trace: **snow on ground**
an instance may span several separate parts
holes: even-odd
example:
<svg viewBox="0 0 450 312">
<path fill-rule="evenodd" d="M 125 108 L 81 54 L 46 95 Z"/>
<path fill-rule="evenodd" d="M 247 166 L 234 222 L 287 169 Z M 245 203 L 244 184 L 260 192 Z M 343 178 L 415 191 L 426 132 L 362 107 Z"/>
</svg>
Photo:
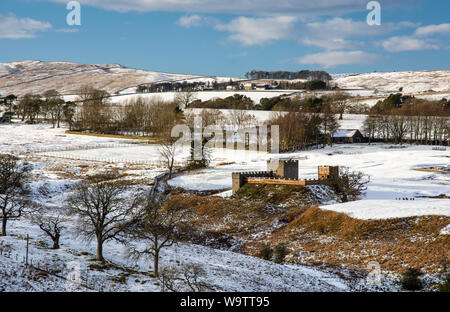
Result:
<svg viewBox="0 0 450 312">
<path fill-rule="evenodd" d="M 362 200 L 344 203 L 339 203 L 320 207 L 321 209 L 334 211 L 344 213 L 353 218 L 366 220 L 373 219 L 382 219 L 401 218 L 418 216 L 435 215 L 450 216 L 450 200 L 434 199 L 429 199 L 427 200 Z"/>
<path fill-rule="evenodd" d="M 157 280 L 141 274 L 152 270 L 152 263 L 151 259 L 134 262 L 127 257 L 127 247 L 112 241 L 105 243 L 104 248 L 105 258 L 114 263 L 116 267 L 98 271 L 88 267 L 96 262 L 91 260 L 95 254 L 95 244 L 74 237 L 75 227 L 71 223 L 61 237 L 61 250 L 51 250 L 45 246 L 48 239 L 34 226 L 25 221 L 15 221 L 10 223 L 11 235 L 0 239 L 0 247 L 6 250 L 0 258 L 0 268 L 3 273 L 0 288 L 5 287 L 9 291 L 52 291 L 73 290 L 84 291 L 88 289 L 77 287 L 72 283 L 50 276 L 48 282 L 32 287 L 23 286 L 28 280 L 28 276 L 20 276 L 11 273 L 23 267 L 25 252 L 25 235 L 30 234 L 29 263 L 42 269 L 53 272 L 57 271 L 59 276 L 69 278 L 75 268 L 79 269 L 81 282 L 94 290 L 113 291 L 161 291 L 160 286 L 156 284 Z M 330 272 L 300 265 L 282 265 L 269 261 L 224 250 L 219 250 L 197 245 L 180 243 L 162 250 L 160 266 L 195 264 L 200 265 L 205 271 L 205 275 L 201 277 L 203 281 L 212 286 L 214 290 L 227 291 L 333 291 L 378 290 L 361 277 L 350 281 Z M 120 283 L 116 279 L 123 271 L 122 266 L 136 271 Z M 391 282 L 389 290 L 396 290 Z"/>
<path fill-rule="evenodd" d="M 216 80 L 220 82 L 232 80 L 236 81 L 240 78 L 228 77 L 216 77 L 186 74 L 179 74 L 144 70 L 128 68 L 119 64 L 82 64 L 66 62 L 46 62 L 34 61 L 29 61 L 6 63 L 0 63 L 0 94 L 14 94 L 22 96 L 27 93 L 41 94 L 47 90 L 54 89 L 58 90 L 62 94 L 74 94 L 82 85 L 88 85 L 98 88 L 104 89 L 112 94 L 119 92 L 127 92 L 132 91 L 134 87 L 140 84 L 148 83 L 174 81 L 212 81 Z"/>
<path fill-rule="evenodd" d="M 394 201 L 399 197 L 404 198 L 435 196 L 442 194 L 449 195 L 450 177 L 444 174 L 412 170 L 418 168 L 449 165 L 448 151 L 432 150 L 432 146 L 417 146 L 405 145 L 401 148 L 385 144 L 352 144 L 347 145 L 336 145 L 322 149 L 286 154 L 281 155 L 285 157 L 300 158 L 300 177 L 313 178 L 317 176 L 317 165 L 338 165 L 364 172 L 372 177 L 368 187 L 366 200 L 387 200 L 396 207 L 406 204 L 401 201 Z M 211 167 L 195 173 L 179 175 L 168 182 L 170 185 L 193 190 L 224 190 L 231 189 L 231 173 L 235 171 L 266 171 L 266 162 L 270 157 L 277 156 L 261 152 L 221 149 L 213 149 Z M 58 148 L 74 145 L 108 144 L 124 140 L 90 136 L 64 134 L 64 129 L 53 129 L 48 125 L 35 125 L 13 124 L 0 126 L 0 152 L 20 152 L 35 151 L 40 148 Z M 44 163 L 53 161 L 66 162 L 81 160 L 87 161 L 108 162 L 120 167 L 127 163 L 140 163 L 160 167 L 162 163 L 157 145 L 131 144 L 127 146 L 94 148 L 83 150 L 47 152 L 41 155 L 34 153 L 35 157 L 46 157 Z M 343 122 L 346 128 L 355 128 L 362 120 L 361 115 L 346 115 Z M 164 169 L 146 168 L 139 175 L 150 179 L 164 171 Z M 189 148 L 179 150 L 176 160 L 177 164 L 182 164 L 189 156 Z M 430 199 L 422 199 L 420 203 L 435 202 Z M 227 165 L 215 166 L 220 163 L 232 163 Z M 437 200 L 446 203 L 447 199 Z M 383 207 L 389 203 L 382 203 Z M 361 205 L 366 204 L 362 200 Z"/>
<path fill-rule="evenodd" d="M 0 152 L 6 152 L 23 153 L 42 150 L 49 150 L 82 145 L 92 145 L 130 142 L 130 140 L 103 137 L 65 134 L 66 128 L 52 128 L 52 126 L 48 124 L 38 124 L 30 125 L 23 123 L 17 123 L 15 122 L 11 124 L 0 124 Z"/>
<path fill-rule="evenodd" d="M 447 227 L 443 228 L 440 232 L 441 235 L 450 235 L 450 223 Z"/>
<path fill-rule="evenodd" d="M 45 155 L 45 156 L 62 158 L 83 160 L 98 161 L 113 163 L 126 163 L 145 164 L 164 167 L 164 161 L 161 156 L 160 151 L 160 147 L 157 145 L 143 144 L 138 145 L 130 144 L 131 145 L 113 147 L 109 148 L 104 148 L 68 151 L 39 153 L 38 155 Z M 181 165 L 185 163 L 190 156 L 189 149 L 183 149 L 176 159 L 175 165 Z"/>
<path fill-rule="evenodd" d="M 359 170 L 371 176 L 371 180 L 367 194 L 367 199 L 394 199 L 398 197 L 431 196 L 449 193 L 450 177 L 440 174 L 412 170 L 421 167 L 446 165 L 448 152 L 432 150 L 431 146 L 412 146 L 408 145 L 403 148 L 389 148 L 392 146 L 385 144 L 346 144 L 336 145 L 332 147 L 327 147 L 323 149 L 292 153 L 282 154 L 282 157 L 300 158 L 300 177 L 310 178 L 317 177 L 317 165 L 331 165 L 348 166 L 352 170 Z M 233 164 L 205 169 L 200 174 L 178 176 L 169 182 L 175 185 L 184 185 L 191 188 L 201 185 L 213 189 L 218 185 L 222 188 L 226 187 L 231 188 L 231 171 L 257 171 L 266 170 L 266 160 L 277 156 L 261 152 L 234 150 L 226 150 L 214 149 L 214 162 L 230 162 L 239 160 Z"/>
<path fill-rule="evenodd" d="M 441 71 L 420 71 L 398 72 L 374 73 L 370 73 L 339 77 L 335 81 L 340 88 L 362 88 L 387 92 L 398 92 L 399 88 L 403 88 L 403 92 L 410 92 L 417 93 L 431 90 L 436 91 L 448 91 L 450 87 L 450 70 L 443 70 Z"/>
<path fill-rule="evenodd" d="M 434 151 L 431 146 L 416 146 L 406 145 L 402 148 L 385 144 L 344 144 L 317 150 L 283 154 L 283 157 L 301 158 L 299 177 L 310 178 L 317 178 L 317 165 L 331 165 L 346 166 L 355 171 L 361 171 L 371 177 L 365 199 L 350 205 L 357 205 L 364 209 L 366 203 L 373 206 L 377 200 L 382 207 L 399 208 L 403 216 L 419 214 L 418 209 L 422 204 L 424 213 L 437 213 L 446 215 L 450 208 L 450 199 L 440 199 L 436 200 L 427 198 L 418 200 L 418 197 L 436 196 L 442 194 L 450 195 L 450 175 L 413 170 L 418 168 L 449 165 L 448 151 Z M 231 189 L 231 173 L 235 171 L 261 171 L 266 170 L 266 161 L 275 155 L 246 151 L 227 151 L 214 150 L 214 158 L 215 162 L 227 162 L 240 160 L 233 164 L 209 168 L 199 173 L 191 175 L 180 175 L 169 181 L 169 185 L 197 190 L 218 190 Z M 395 198 L 412 198 L 416 196 L 416 201 L 396 201 Z M 413 209 L 402 209 L 406 205 L 412 205 Z M 392 212 L 386 209 L 386 216 L 390 216 Z M 434 210 L 433 205 L 439 205 Z"/>
<path fill-rule="evenodd" d="M 235 94 L 244 95 L 252 99 L 254 103 L 258 104 L 262 98 L 267 98 L 276 97 L 282 95 L 286 95 L 296 93 L 296 91 L 201 91 L 196 93 L 196 99 L 199 99 L 203 101 L 207 101 L 216 98 L 224 98 L 235 95 Z M 129 94 L 111 97 L 111 102 L 114 104 L 118 104 L 122 105 L 131 100 L 140 97 L 144 99 L 159 99 L 163 101 L 173 101 L 175 96 L 176 92 L 161 92 L 157 93 L 147 93 Z"/>
<path fill-rule="evenodd" d="M 107 242 L 104 247 L 104 257 L 112 263 L 109 267 L 98 269 L 93 258 L 95 254 L 95 243 L 85 241 L 76 236 L 77 222 L 73 217 L 67 217 L 65 227 L 60 242 L 61 250 L 49 250 L 50 241 L 38 227 L 30 222 L 27 216 L 7 223 L 8 236 L 0 238 L 0 290 L 9 291 L 161 291 L 158 281 L 144 273 L 152 269 L 152 260 L 132 261 L 128 256 L 128 247 L 113 241 Z M 219 250 L 192 244 L 178 244 L 161 251 L 161 267 L 193 263 L 201 266 L 207 274 L 202 278 L 216 290 L 233 291 L 331 291 L 380 290 L 367 284 L 364 276 L 346 278 L 339 274 L 320 269 L 296 265 L 282 265 L 229 251 Z M 44 156 L 34 152 L 28 159 L 33 166 L 34 179 L 31 185 L 34 199 L 56 210 L 61 209 L 75 182 L 79 180 L 82 169 L 87 174 L 96 170 L 123 167 L 121 163 L 101 164 L 85 161 Z M 47 125 L 35 125 L 14 124 L 0 126 L 0 152 L 15 151 L 21 152 L 35 151 L 35 146 L 48 146 L 58 149 L 62 146 L 110 142 L 116 139 L 64 134 L 64 129 L 52 129 Z M 226 166 L 217 166 L 206 171 L 213 170 L 222 171 L 222 182 L 217 183 L 227 184 L 232 180 L 228 170 L 252 169 L 255 163 L 264 161 L 266 154 L 250 154 L 242 150 L 237 164 Z M 139 145 L 131 148 L 106 148 L 95 150 L 77 150 L 78 153 L 94 152 L 110 159 L 152 154 L 149 150 L 154 152 L 154 146 Z M 154 173 L 161 172 L 161 168 L 128 169 L 128 174 L 144 175 L 149 181 Z M 26 235 L 30 236 L 29 264 L 51 273 L 49 274 L 24 267 Z M 236 151 L 215 151 L 213 166 L 223 159 L 235 158 Z M 79 271 L 81 282 L 90 288 L 85 288 L 66 280 Z M 385 289 L 395 290 L 393 283 L 388 282 Z M 66 172 L 70 176 L 62 177 L 61 172 Z M 132 243 L 140 245 L 144 242 L 135 241 Z M 181 179 L 190 175 L 180 175 Z"/>
<path fill-rule="evenodd" d="M 95 243 L 84 240 L 76 235 L 77 223 L 71 216 L 67 218 L 60 242 L 61 249 L 57 250 L 49 249 L 50 241 L 39 228 L 25 217 L 8 223 L 8 236 L 0 238 L 0 277 L 1 275 L 0 288 L 7 291 L 84 291 L 88 290 L 101 291 L 161 291 L 156 279 L 150 277 L 144 273 L 153 270 L 153 261 L 149 259 L 141 259 L 136 262 L 127 256 L 130 245 L 144 246 L 146 242 L 140 241 L 129 242 L 125 245 L 115 241 L 107 241 L 104 246 L 104 256 L 113 266 L 101 269 L 96 269 L 97 262 L 93 260 L 96 250 Z M 230 251 L 214 249 L 198 245 L 180 243 L 161 250 L 160 269 L 166 266 L 181 266 L 189 264 L 199 265 L 206 273 L 200 278 L 216 290 L 227 291 L 333 291 L 381 290 L 368 284 L 363 275 L 357 278 L 347 279 L 338 274 L 315 268 L 298 265 L 283 265 Z M 43 177 L 45 183 L 49 184 L 51 190 L 60 190 L 58 194 L 52 193 L 43 196 L 40 201 L 54 205 L 55 210 L 60 209 L 68 191 L 54 186 L 60 182 L 50 177 Z M 25 250 L 27 234 L 30 238 L 29 255 L 29 263 L 38 268 L 56 274 L 58 278 L 54 276 L 31 278 L 24 268 Z M 64 279 L 69 279 L 75 274 L 79 276 L 79 281 L 90 289 L 81 287 Z M 386 287 L 390 290 L 397 289 L 390 281 Z M 128 273 L 122 281 L 117 280 L 123 273 Z"/>
</svg>

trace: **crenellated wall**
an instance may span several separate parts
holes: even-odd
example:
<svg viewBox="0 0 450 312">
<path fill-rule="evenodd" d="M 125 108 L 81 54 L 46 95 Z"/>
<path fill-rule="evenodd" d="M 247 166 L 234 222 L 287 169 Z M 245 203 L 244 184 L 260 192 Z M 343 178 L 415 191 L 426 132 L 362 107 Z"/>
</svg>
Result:
<svg viewBox="0 0 450 312">
<path fill-rule="evenodd" d="M 295 185 L 302 186 L 327 184 L 329 179 L 339 176 L 339 166 L 318 166 L 318 179 L 298 179 L 298 161 L 294 160 L 283 160 L 278 163 L 274 165 L 268 161 L 268 169 L 272 169 L 269 171 L 247 172 L 236 172 L 232 173 L 232 190 L 234 195 L 240 188 L 246 184 L 260 184 L 283 185 Z"/>
</svg>

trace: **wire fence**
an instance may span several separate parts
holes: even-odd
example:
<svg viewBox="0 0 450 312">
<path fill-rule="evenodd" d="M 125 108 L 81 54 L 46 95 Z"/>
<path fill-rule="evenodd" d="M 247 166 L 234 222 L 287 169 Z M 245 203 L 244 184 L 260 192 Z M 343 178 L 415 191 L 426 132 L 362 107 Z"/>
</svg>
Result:
<svg viewBox="0 0 450 312">
<path fill-rule="evenodd" d="M 41 147 L 35 148 L 31 150 L 26 151 L 25 154 L 36 154 L 56 152 L 70 151 L 89 150 L 102 149 L 123 148 L 140 145 L 144 146 L 144 143 L 134 142 L 128 143 L 100 143 L 94 144 L 72 145 L 68 146 L 48 147 Z"/>
<path fill-rule="evenodd" d="M 149 151 L 152 155 L 151 159 L 133 159 L 133 157 L 126 158 L 118 157 L 110 157 L 98 155 L 89 155 L 85 153 L 68 153 L 70 152 L 85 151 L 103 149 L 113 149 L 126 148 L 138 146 L 146 147 L 150 145 L 140 142 L 132 142 L 128 143 L 97 144 L 69 146 L 36 148 L 28 151 L 24 155 L 33 155 L 56 158 L 59 158 L 71 160 L 96 162 L 111 163 L 124 163 L 134 165 L 142 165 L 160 167 L 165 167 L 165 160 L 158 154 L 155 158 L 154 151 Z M 186 162 L 183 160 L 174 160 L 174 166 L 183 166 Z"/>
</svg>

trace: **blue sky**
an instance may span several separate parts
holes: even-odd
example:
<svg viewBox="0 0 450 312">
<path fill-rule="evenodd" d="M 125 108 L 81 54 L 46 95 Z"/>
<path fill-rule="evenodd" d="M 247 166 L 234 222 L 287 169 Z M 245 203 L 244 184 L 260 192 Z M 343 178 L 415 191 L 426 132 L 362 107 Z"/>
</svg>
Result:
<svg viewBox="0 0 450 312">
<path fill-rule="evenodd" d="M 415 70 L 450 69 L 450 1 L 446 0 L 380 0 L 381 10 L 381 25 L 368 26 L 366 20 L 367 16 L 371 11 L 365 7 L 370 0 L 249 0 L 245 1 L 185 0 L 81 0 L 81 25 L 70 26 L 66 22 L 68 0 L 2 0 L 0 4 L 0 63 L 34 59 L 46 61 L 67 61 L 83 63 L 119 63 L 126 66 L 151 70 L 181 73 L 242 76 L 251 69 L 280 70 L 322 69 L 332 73 Z"/>
</svg>

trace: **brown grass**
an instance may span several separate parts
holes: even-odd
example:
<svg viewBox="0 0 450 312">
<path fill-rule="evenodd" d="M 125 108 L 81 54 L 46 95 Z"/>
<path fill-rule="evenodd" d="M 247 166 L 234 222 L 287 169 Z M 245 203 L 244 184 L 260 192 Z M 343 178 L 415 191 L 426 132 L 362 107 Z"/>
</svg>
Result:
<svg viewBox="0 0 450 312">
<path fill-rule="evenodd" d="M 198 230 L 212 233 L 229 235 L 244 242 L 242 249 L 244 253 L 256 256 L 264 245 L 269 243 L 272 247 L 285 242 L 290 253 L 289 261 L 298 263 L 323 264 L 334 266 L 343 266 L 365 270 L 369 261 L 378 261 L 382 269 L 401 273 L 408 267 L 415 267 L 429 273 L 437 273 L 441 268 L 443 263 L 450 260 L 450 237 L 446 235 L 439 235 L 440 230 L 450 223 L 450 218 L 442 216 L 428 216 L 381 220 L 361 220 L 352 218 L 344 214 L 320 209 L 315 206 L 310 206 L 305 198 L 308 194 L 307 188 L 294 190 L 287 186 L 280 188 L 272 186 L 256 187 L 252 185 L 245 185 L 237 195 L 231 198 L 224 198 L 213 196 L 191 196 L 180 194 L 181 201 L 190 214 L 190 225 Z"/>
</svg>

